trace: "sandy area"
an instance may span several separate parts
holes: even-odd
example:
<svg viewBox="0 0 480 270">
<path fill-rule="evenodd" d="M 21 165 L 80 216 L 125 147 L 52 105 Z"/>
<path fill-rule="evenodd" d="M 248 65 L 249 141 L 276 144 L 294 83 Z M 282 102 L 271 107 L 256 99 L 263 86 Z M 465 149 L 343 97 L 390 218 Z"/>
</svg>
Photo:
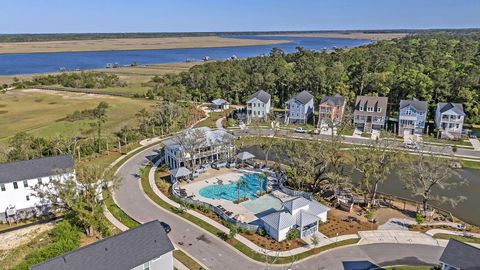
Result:
<svg viewBox="0 0 480 270">
<path fill-rule="evenodd" d="M 378 41 L 379 40 L 388 40 L 405 37 L 408 34 L 404 33 L 305 33 L 303 34 L 278 34 L 278 36 L 286 36 L 309 37 L 332 38 L 339 38 L 360 39 L 366 39 Z"/>
<path fill-rule="evenodd" d="M 10 232 L 4 233 L 0 235 L 0 250 L 6 250 L 14 248 L 27 243 L 32 239 L 41 233 L 49 230 L 54 227 L 54 223 L 50 221 L 50 223 L 35 225 L 21 229 Z"/>
<path fill-rule="evenodd" d="M 289 41 L 273 40 L 261 40 L 247 39 L 223 38 L 216 36 L 205 36 L 203 37 L 176 37 L 154 38 L 111 39 L 93 40 L 58 41 L 36 42 L 26 42 L 0 43 L 0 54 L 11 53 L 27 53 L 50 52 L 96 51 L 125 50 L 169 49 L 180 48 L 197 48 L 220 47 L 260 45 L 285 43 Z"/>
</svg>

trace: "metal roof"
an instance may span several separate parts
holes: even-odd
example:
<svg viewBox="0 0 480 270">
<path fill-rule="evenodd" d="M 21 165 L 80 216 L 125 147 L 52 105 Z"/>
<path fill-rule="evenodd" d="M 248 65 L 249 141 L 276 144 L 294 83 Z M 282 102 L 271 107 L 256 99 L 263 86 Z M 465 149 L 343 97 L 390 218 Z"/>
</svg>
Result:
<svg viewBox="0 0 480 270">
<path fill-rule="evenodd" d="M 417 111 L 421 111 L 426 112 L 428 109 L 428 103 L 425 101 L 421 101 L 415 98 L 411 99 L 413 100 L 401 100 L 400 103 L 400 109 L 402 109 L 408 106 L 410 106 L 414 107 Z"/>
<path fill-rule="evenodd" d="M 463 104 L 459 103 L 454 103 L 448 102 L 450 103 L 438 103 L 437 105 L 440 110 L 441 113 L 447 112 L 447 111 L 451 110 L 458 114 L 459 115 L 465 116 L 465 114 L 463 108 Z"/>
<path fill-rule="evenodd" d="M 170 170 L 170 174 L 175 178 L 183 177 L 191 175 L 192 173 L 191 171 L 184 167 L 180 167 L 172 170 Z"/>
<path fill-rule="evenodd" d="M 283 229 L 288 228 L 296 224 L 296 218 L 289 213 L 284 211 L 278 211 L 280 212 L 275 212 L 263 217 L 261 217 L 261 220 L 265 223 L 279 231 Z"/>
<path fill-rule="evenodd" d="M 299 93 L 288 101 L 286 102 L 289 102 L 293 100 L 296 100 L 303 104 L 306 104 L 311 101 L 314 97 L 314 96 L 309 93 L 310 92 L 303 90 L 305 91 L 303 91 Z"/>
<path fill-rule="evenodd" d="M 66 254 L 59 256 L 40 264 L 33 266 L 32 270 L 58 270 L 62 269 L 75 270 L 93 269 L 112 270 L 129 270 L 134 268 L 174 250 L 173 246 L 160 222 L 156 220 L 144 224 L 116 235 L 99 241 Z"/>
<path fill-rule="evenodd" d="M 248 152 L 242 152 L 238 154 L 237 153 L 237 158 L 241 160 L 245 160 L 250 159 L 255 157 L 254 155 Z"/>
<path fill-rule="evenodd" d="M 463 270 L 471 270 L 480 269 L 480 249 L 466 243 L 464 243 L 454 239 L 450 239 L 440 258 L 440 261 L 449 265 L 457 268 Z"/>
<path fill-rule="evenodd" d="M 259 90 L 253 94 L 248 98 L 247 103 L 256 98 L 257 99 L 266 104 L 267 103 L 268 103 L 271 98 L 271 95 L 266 92 L 262 90 Z"/>
<path fill-rule="evenodd" d="M 332 106 L 340 106 L 340 107 L 345 105 L 345 98 L 339 94 L 338 93 L 333 96 L 327 96 L 323 97 L 320 103 L 321 104 L 327 103 L 328 104 Z"/>
<path fill-rule="evenodd" d="M 227 139 L 231 140 L 235 139 L 233 135 L 224 130 L 213 130 L 208 127 L 201 127 L 199 128 L 191 129 L 183 131 L 180 136 L 189 136 L 189 133 L 193 132 L 198 131 L 204 132 L 206 139 L 204 145 L 199 145 L 199 147 L 203 147 L 223 144 Z M 164 141 L 163 144 L 168 148 L 179 148 L 178 142 L 175 137 Z"/>
<path fill-rule="evenodd" d="M 213 104 L 218 106 L 223 105 L 227 105 L 231 104 L 227 101 L 223 99 L 216 99 L 212 101 Z"/>
<path fill-rule="evenodd" d="M 19 181 L 51 176 L 74 170 L 74 161 L 72 155 L 58 155 L 60 156 L 45 157 L 36 159 L 0 164 L 0 183 L 9 183 L 15 181 Z"/>
</svg>

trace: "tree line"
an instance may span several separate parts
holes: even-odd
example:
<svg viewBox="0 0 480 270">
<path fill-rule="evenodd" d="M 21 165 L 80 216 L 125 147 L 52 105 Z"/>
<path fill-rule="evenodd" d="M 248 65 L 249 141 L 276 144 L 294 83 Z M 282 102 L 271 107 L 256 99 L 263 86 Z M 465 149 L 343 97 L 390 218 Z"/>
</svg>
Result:
<svg viewBox="0 0 480 270">
<path fill-rule="evenodd" d="M 18 88 L 26 88 L 39 85 L 59 85 L 64 87 L 79 88 L 85 88 L 89 89 L 94 88 L 120 87 L 124 87 L 127 85 L 126 82 L 121 81 L 117 75 L 104 72 L 88 71 L 83 72 L 78 72 L 62 73 L 54 75 L 47 75 L 37 76 L 29 80 L 19 80 L 18 78 L 14 78 L 14 81 L 11 86 Z"/>
<path fill-rule="evenodd" d="M 438 32 L 413 35 L 397 40 L 381 41 L 351 49 L 337 49 L 332 52 L 323 51 L 319 52 L 307 50 L 299 47 L 295 53 L 287 54 L 279 49 L 273 49 L 269 55 L 249 58 L 241 60 L 212 62 L 192 67 L 189 71 L 176 75 L 171 75 L 155 80 L 151 91 L 160 95 L 178 95 L 189 96 L 195 100 L 209 101 L 216 98 L 224 98 L 234 103 L 244 103 L 249 95 L 262 88 L 271 94 L 274 107 L 283 107 L 287 100 L 301 90 L 309 90 L 319 101 L 323 96 L 339 93 L 352 105 L 357 95 L 375 95 L 388 97 L 391 111 L 397 111 L 400 100 L 415 97 L 428 102 L 432 113 L 437 102 L 460 102 L 464 104 L 468 123 L 480 123 L 480 32 L 461 31 L 459 32 Z"/>
</svg>

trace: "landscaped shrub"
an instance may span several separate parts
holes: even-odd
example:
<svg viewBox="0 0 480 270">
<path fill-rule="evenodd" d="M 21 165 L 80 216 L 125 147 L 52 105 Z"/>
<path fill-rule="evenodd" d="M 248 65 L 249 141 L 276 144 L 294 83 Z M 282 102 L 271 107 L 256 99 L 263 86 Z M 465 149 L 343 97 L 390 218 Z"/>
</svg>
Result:
<svg viewBox="0 0 480 270">
<path fill-rule="evenodd" d="M 266 235 L 266 231 L 263 227 L 259 227 L 259 228 L 257 232 L 260 236 L 265 236 Z"/>
<path fill-rule="evenodd" d="M 28 270 L 31 266 L 42 262 L 57 256 L 71 251 L 79 247 L 80 237 L 81 234 L 79 229 L 71 224 L 67 221 L 63 221 L 58 223 L 52 231 L 53 237 L 53 242 L 50 243 L 43 248 L 36 250 L 27 255 L 24 260 L 19 264 L 12 269 L 14 270 Z"/>
<path fill-rule="evenodd" d="M 416 214 L 416 220 L 417 224 L 421 224 L 425 222 L 425 218 L 424 215 L 418 212 Z"/>
<path fill-rule="evenodd" d="M 296 239 L 300 237 L 300 231 L 297 229 L 291 229 L 287 234 L 287 240 L 292 240 Z"/>
</svg>

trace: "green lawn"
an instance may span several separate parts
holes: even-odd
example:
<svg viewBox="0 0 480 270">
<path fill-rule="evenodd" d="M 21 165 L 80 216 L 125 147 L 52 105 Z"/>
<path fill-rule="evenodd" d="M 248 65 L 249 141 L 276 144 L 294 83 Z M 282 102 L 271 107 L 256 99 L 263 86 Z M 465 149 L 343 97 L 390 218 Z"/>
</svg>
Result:
<svg viewBox="0 0 480 270">
<path fill-rule="evenodd" d="M 118 131 L 122 126 L 127 125 L 135 126 L 137 121 L 135 115 L 141 108 L 149 108 L 154 103 L 148 100 L 118 97 L 78 94 L 74 93 L 37 91 L 33 90 L 15 90 L 9 91 L 5 94 L 0 94 L 0 127 L 0 143 L 5 142 L 7 138 L 19 132 L 26 131 L 38 136 L 54 136 L 58 135 L 71 136 L 91 132 L 90 120 L 84 120 L 72 122 L 62 120 L 63 118 L 77 110 L 91 109 L 97 106 L 99 102 L 103 101 L 107 102 L 110 106 L 107 110 L 107 121 L 105 124 L 105 132 L 110 133 Z"/>
<path fill-rule="evenodd" d="M 457 235 L 445 234 L 441 234 L 441 233 L 439 234 L 435 234 L 433 237 L 437 239 L 444 239 L 446 240 L 451 239 L 455 239 L 459 241 L 472 243 L 476 244 L 480 244 L 480 238 L 468 237 Z"/>
<path fill-rule="evenodd" d="M 180 250 L 176 250 L 172 252 L 175 259 L 176 259 L 186 266 L 188 269 L 193 270 L 201 270 L 205 269 L 193 259 L 183 252 L 183 251 Z"/>
</svg>

